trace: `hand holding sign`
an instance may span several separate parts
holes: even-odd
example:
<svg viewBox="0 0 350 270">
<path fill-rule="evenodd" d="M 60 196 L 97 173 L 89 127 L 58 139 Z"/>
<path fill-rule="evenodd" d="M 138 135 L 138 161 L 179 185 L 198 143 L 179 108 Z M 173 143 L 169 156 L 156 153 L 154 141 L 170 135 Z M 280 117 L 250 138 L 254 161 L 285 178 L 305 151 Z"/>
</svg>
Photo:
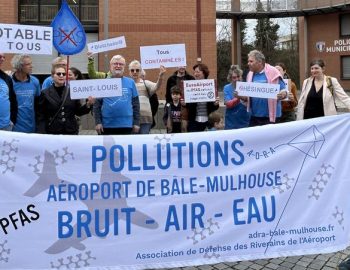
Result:
<svg viewBox="0 0 350 270">
<path fill-rule="evenodd" d="M 162 77 L 166 71 L 166 69 L 162 64 L 160 67 L 159 77 Z"/>
<path fill-rule="evenodd" d="M 238 92 L 238 96 L 256 97 L 261 98 L 266 98 L 277 99 L 277 94 L 279 93 L 280 89 L 280 85 L 278 84 L 259 83 L 251 82 L 237 82 L 237 86 L 236 88 Z"/>
<path fill-rule="evenodd" d="M 32 26 L 26 25 L 4 24 L 0 24 L 0 36 L 1 40 L 0 45 L 0 51 L 4 53 L 17 53 L 24 54 L 22 53 L 39 54 L 52 54 L 52 27 Z"/>
<path fill-rule="evenodd" d="M 96 42 L 90 43 L 87 44 L 88 50 L 92 53 L 97 53 L 124 48 L 126 47 L 125 37 L 123 36 L 115 38 L 109 39 L 108 39 Z"/>
<path fill-rule="evenodd" d="M 84 28 L 78 19 L 70 8 L 65 0 L 63 0 L 61 8 L 51 24 L 53 31 L 53 44 L 57 51 L 65 55 L 72 55 L 76 54 L 80 52 L 84 49 L 86 42 L 86 36 Z"/>
<path fill-rule="evenodd" d="M 140 47 L 141 64 L 143 69 L 147 69 L 158 68 L 160 64 L 166 67 L 173 67 L 186 66 L 186 55 L 185 44 L 176 44 L 172 45 L 166 45 L 146 46 Z"/>
<path fill-rule="evenodd" d="M 184 98 L 186 103 L 208 102 L 219 102 L 216 98 L 216 92 L 215 81 L 212 79 L 205 79 L 203 80 L 185 80 L 184 83 Z"/>
</svg>

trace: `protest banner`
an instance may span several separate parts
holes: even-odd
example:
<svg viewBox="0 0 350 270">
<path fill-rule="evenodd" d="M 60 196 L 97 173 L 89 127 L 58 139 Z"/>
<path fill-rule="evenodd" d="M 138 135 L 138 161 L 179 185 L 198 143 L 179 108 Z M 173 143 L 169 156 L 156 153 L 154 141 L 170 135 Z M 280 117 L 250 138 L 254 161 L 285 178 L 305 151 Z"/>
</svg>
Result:
<svg viewBox="0 0 350 270">
<path fill-rule="evenodd" d="M 87 44 L 88 50 L 93 53 L 97 53 L 124 48 L 126 47 L 125 37 L 124 36 L 120 36 L 122 37 L 119 37 L 108 39 L 90 43 Z"/>
<path fill-rule="evenodd" d="M 184 99 L 185 103 L 207 102 L 214 102 L 216 97 L 215 96 L 216 89 L 215 87 L 215 83 L 214 79 L 206 79 L 202 80 L 186 80 L 183 82 L 184 86 Z"/>
<path fill-rule="evenodd" d="M 29 134 L 0 131 L 1 164 L 0 217 L 0 245 L 4 251 L 1 255 L 0 268 L 10 270 L 14 269 L 41 270 L 68 268 L 95 269 L 135 269 L 168 268 L 224 262 L 335 252 L 349 247 L 350 207 L 348 201 L 350 167 L 343 165 L 350 162 L 349 140 L 350 116 L 344 115 L 323 117 L 307 120 L 235 130 L 186 134 L 164 134 L 109 136 L 68 136 Z"/>
<path fill-rule="evenodd" d="M 122 83 L 120 78 L 111 78 L 109 79 L 100 79 L 78 80 L 74 80 L 70 81 L 70 95 L 71 99 L 82 99 L 87 98 L 90 96 L 98 98 L 109 97 L 122 96 Z"/>
<path fill-rule="evenodd" d="M 32 54 L 52 54 L 52 28 L 48 27 L 28 25 L 6 24 L 0 24 L 0 51 L 4 53 Z"/>
<path fill-rule="evenodd" d="M 280 89 L 280 85 L 278 84 L 259 83 L 253 82 L 242 82 L 238 81 L 236 86 L 237 92 L 239 96 L 244 96 L 262 98 L 266 98 L 277 99 L 277 94 L 279 93 Z"/>
<path fill-rule="evenodd" d="M 149 69 L 158 68 L 162 65 L 166 67 L 175 67 L 186 66 L 186 53 L 185 44 L 174 44 L 170 45 L 164 45 L 148 46 L 144 46 L 140 47 L 140 51 L 141 65 L 143 69 Z"/>
</svg>

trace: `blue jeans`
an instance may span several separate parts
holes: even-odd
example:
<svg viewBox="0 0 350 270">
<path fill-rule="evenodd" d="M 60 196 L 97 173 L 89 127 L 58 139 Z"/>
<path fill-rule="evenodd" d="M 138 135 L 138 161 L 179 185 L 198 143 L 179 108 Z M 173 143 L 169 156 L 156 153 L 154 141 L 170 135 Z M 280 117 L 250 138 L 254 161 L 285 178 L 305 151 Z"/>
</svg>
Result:
<svg viewBox="0 0 350 270">
<path fill-rule="evenodd" d="M 151 129 L 152 123 L 141 123 L 140 126 L 139 134 L 149 134 Z"/>
<path fill-rule="evenodd" d="M 6 127 L 4 127 L 0 128 L 0 130 L 8 131 L 12 131 L 13 129 L 13 123 L 12 122 Z"/>
</svg>

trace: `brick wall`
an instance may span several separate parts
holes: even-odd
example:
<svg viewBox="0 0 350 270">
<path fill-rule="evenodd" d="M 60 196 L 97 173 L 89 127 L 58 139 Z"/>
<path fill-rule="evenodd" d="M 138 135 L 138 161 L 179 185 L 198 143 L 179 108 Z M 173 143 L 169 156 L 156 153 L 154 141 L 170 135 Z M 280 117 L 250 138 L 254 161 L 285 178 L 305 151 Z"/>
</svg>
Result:
<svg viewBox="0 0 350 270">
<path fill-rule="evenodd" d="M 0 18 L 1 18 L 0 22 L 3 23 L 10 24 L 14 24 L 18 23 L 18 16 L 17 1 L 0 0 Z M 11 68 L 10 59 L 14 56 L 11 54 L 6 54 L 6 60 L 2 67 L 3 70 L 10 70 Z"/>
<path fill-rule="evenodd" d="M 121 36 L 125 36 L 127 47 L 116 51 L 112 51 L 108 53 L 108 60 L 115 54 L 121 54 L 125 57 L 127 62 L 129 62 L 135 59 L 140 60 L 139 46 L 146 46 L 185 43 L 186 47 L 187 63 L 188 71 L 192 72 L 192 66 L 196 63 L 197 55 L 196 1 L 197 0 L 153 0 L 143 1 L 143 6 L 132 1 L 121 1 L 109 1 L 109 38 Z M 202 62 L 207 64 L 210 69 L 210 78 L 216 78 L 216 16 L 215 1 L 201 1 L 202 22 L 201 26 Z M 100 39 L 104 39 L 104 1 L 100 1 L 99 13 L 100 19 L 99 31 Z M 167 71 L 165 80 L 160 91 L 160 98 L 164 99 L 166 79 L 177 69 L 170 67 Z M 149 80 L 156 81 L 158 77 L 158 70 L 147 70 L 147 77 Z M 100 68 L 104 68 L 104 59 L 100 56 L 99 63 Z M 128 69 L 124 70 L 128 75 Z"/>
<path fill-rule="evenodd" d="M 301 82 L 305 78 L 309 76 L 309 70 L 310 72 L 309 64 L 312 59 L 319 58 L 323 59 L 326 65 L 326 69 L 325 73 L 337 78 L 344 89 L 350 90 L 350 84 L 349 80 L 341 80 L 341 56 L 348 56 L 350 51 L 336 52 L 318 51 L 316 47 L 316 42 L 325 42 L 325 47 L 330 47 L 334 46 L 334 40 L 346 40 L 349 38 L 340 36 L 340 29 L 339 14 L 335 13 L 331 14 L 308 16 L 306 19 L 306 25 L 304 20 L 299 20 L 300 26 L 299 36 L 301 41 L 300 45 L 302 45 L 299 54 L 301 64 L 305 62 L 305 74 L 302 73 L 302 67 L 300 71 L 301 78 L 300 76 Z M 307 34 L 307 42 L 304 41 L 304 30 Z M 306 45 L 306 49 L 302 46 Z M 304 49 L 307 54 L 305 56 Z"/>
</svg>

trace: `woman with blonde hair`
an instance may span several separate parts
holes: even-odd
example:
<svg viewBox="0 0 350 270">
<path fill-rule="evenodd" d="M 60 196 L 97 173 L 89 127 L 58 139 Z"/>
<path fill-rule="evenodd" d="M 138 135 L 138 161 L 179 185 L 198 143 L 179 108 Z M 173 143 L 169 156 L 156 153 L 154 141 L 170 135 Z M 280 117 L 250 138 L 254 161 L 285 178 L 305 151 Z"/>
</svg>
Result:
<svg viewBox="0 0 350 270">
<path fill-rule="evenodd" d="M 151 81 L 146 80 L 142 77 L 143 71 L 140 62 L 134 59 L 129 65 L 130 76 L 134 81 L 136 85 L 138 92 L 140 104 L 140 129 L 139 134 L 149 134 L 152 126 L 153 121 L 152 112 L 150 104 L 150 99 L 152 95 L 156 93 L 160 88 L 163 80 L 163 76 L 166 71 L 165 66 L 160 66 L 159 76 L 157 82 L 155 83 Z"/>
<path fill-rule="evenodd" d="M 247 110 L 246 105 L 237 97 L 235 97 L 236 85 L 237 81 L 242 81 L 242 76 L 243 72 L 238 65 L 233 65 L 229 68 L 227 79 L 230 83 L 224 86 L 224 103 L 226 108 L 225 113 L 225 129 L 235 129 L 247 127 L 249 126 L 250 118 L 250 114 Z"/>
</svg>

